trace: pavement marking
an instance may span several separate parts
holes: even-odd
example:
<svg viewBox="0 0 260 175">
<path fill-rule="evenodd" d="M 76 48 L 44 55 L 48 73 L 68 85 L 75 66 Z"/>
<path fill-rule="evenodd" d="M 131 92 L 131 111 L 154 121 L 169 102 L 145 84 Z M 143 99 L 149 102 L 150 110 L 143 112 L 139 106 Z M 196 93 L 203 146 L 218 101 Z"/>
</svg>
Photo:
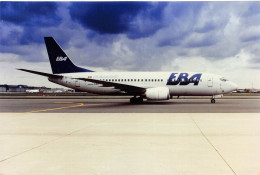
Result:
<svg viewBox="0 0 260 175">
<path fill-rule="evenodd" d="M 27 150 L 25 150 L 21 152 L 11 156 L 4 159 L 0 160 L 0 164 L 1 163 L 12 158 L 16 157 L 20 155 L 36 149 L 46 145 L 50 143 L 58 140 L 63 138 L 64 137 L 69 136 L 86 128 L 87 127 L 83 127 L 83 128 L 75 130 L 69 133 L 62 135 L 64 136 L 57 137 L 48 141 L 45 142 L 39 145 L 33 147 Z"/>
<path fill-rule="evenodd" d="M 102 105 L 105 103 L 95 104 L 89 104 L 79 103 L 75 103 L 78 105 L 68 106 L 55 108 L 51 108 L 39 110 L 33 111 L 23 112 L 26 113 L 32 113 L 43 112 L 55 110 L 64 109 L 77 107 L 88 106 L 97 106 Z M 54 102 L 57 103 L 63 103 L 67 104 L 70 103 L 74 103 L 72 102 Z"/>
<path fill-rule="evenodd" d="M 203 132 L 197 123 L 193 118 L 191 115 L 190 117 L 200 131 L 202 135 L 206 140 L 213 148 L 222 159 L 230 169 L 233 173 L 233 174 L 237 175 L 236 174 L 235 172 L 232 168 L 224 158 L 213 144 L 207 137 Z"/>
<path fill-rule="evenodd" d="M 29 149 L 23 151 L 14 155 L 8 157 L 1 160 L 0 159 L 0 163 L 1 163 L 10 159 L 14 158 L 23 154 L 34 150 L 49 144 L 53 142 L 57 141 L 64 138 L 65 137 L 66 137 L 70 136 L 87 128 L 90 128 L 94 126 L 85 126 L 79 129 L 77 129 L 61 136 L 54 138 L 39 145 L 33 147 Z M 110 121 L 111 119 L 111 117 L 109 117 L 107 118 L 99 121 L 100 123 L 104 122 L 108 120 Z"/>
<path fill-rule="evenodd" d="M 33 113 L 42 112 L 56 110 L 70 108 L 78 107 L 83 106 L 85 106 L 84 103 L 77 103 L 77 105 L 69 106 L 54 108 L 45 109 L 33 111 L 25 112 L 23 113 Z"/>
</svg>

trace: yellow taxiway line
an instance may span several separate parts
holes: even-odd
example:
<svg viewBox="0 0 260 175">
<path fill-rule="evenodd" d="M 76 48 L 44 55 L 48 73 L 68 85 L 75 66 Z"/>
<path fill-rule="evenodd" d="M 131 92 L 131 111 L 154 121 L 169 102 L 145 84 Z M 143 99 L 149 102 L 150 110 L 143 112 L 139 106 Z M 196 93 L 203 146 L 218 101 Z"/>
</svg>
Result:
<svg viewBox="0 0 260 175">
<path fill-rule="evenodd" d="M 62 109 L 71 108 L 77 107 L 84 106 L 84 103 L 77 103 L 77 105 L 63 107 L 53 108 L 38 110 L 34 111 L 24 112 L 25 113 L 33 113 L 42 112 L 56 110 Z"/>
</svg>

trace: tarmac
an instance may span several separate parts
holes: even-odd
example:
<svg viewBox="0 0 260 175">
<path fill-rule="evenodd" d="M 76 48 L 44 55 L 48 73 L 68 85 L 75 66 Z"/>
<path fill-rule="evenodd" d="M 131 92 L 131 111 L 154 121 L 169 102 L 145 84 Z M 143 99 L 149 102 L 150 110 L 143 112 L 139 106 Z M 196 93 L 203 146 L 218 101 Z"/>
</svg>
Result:
<svg viewBox="0 0 260 175">
<path fill-rule="evenodd" d="M 163 102 L 146 102 L 141 105 L 130 105 L 127 99 L 30 99 L 0 99 L 0 175 L 38 175 L 52 174 L 105 175 L 109 174 L 116 175 L 155 175 L 159 174 L 170 175 L 188 175 L 192 174 L 199 175 L 260 175 L 260 117 L 259 113 L 260 99 L 217 99 L 216 104 L 211 104 L 209 99 L 173 99 Z"/>
<path fill-rule="evenodd" d="M 158 174 L 171 175 L 175 174 L 182 175 L 188 175 L 192 174 L 199 175 L 235 175 L 260 175 L 260 113 L 237 113 L 233 114 L 205 113 L 175 113 L 165 114 L 161 113 L 147 114 L 109 114 L 59 113 L 1 113 L 0 118 L 0 173 L 4 175 L 18 175 L 68 174 L 89 175 L 93 174 L 102 175 L 110 174 L 117 175 L 131 175 Z"/>
<path fill-rule="evenodd" d="M 129 103 L 129 99 L 125 98 L 113 99 L 101 99 L 95 98 L 91 99 L 85 98 L 76 99 L 68 98 L 63 97 L 63 98 L 52 99 L 46 98 L 38 99 L 34 98 L 14 99 L 0 99 L 0 113 L 15 113 L 19 112 L 24 113 L 260 113 L 260 99 L 216 99 L 216 103 L 212 104 L 210 103 L 210 99 L 173 99 L 166 101 L 145 101 L 143 104 L 133 105 Z"/>
</svg>

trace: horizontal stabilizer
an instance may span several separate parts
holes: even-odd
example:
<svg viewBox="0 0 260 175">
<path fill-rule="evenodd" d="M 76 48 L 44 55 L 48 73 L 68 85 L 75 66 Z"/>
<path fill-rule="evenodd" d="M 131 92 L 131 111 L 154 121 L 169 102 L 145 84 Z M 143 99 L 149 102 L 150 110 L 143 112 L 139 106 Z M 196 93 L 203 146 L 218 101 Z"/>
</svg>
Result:
<svg viewBox="0 0 260 175">
<path fill-rule="evenodd" d="M 31 70 L 23 69 L 17 69 L 19 70 L 31 73 L 43 76 L 54 78 L 61 78 L 64 77 L 60 75 L 56 75 L 42 72 L 40 72 Z"/>
</svg>

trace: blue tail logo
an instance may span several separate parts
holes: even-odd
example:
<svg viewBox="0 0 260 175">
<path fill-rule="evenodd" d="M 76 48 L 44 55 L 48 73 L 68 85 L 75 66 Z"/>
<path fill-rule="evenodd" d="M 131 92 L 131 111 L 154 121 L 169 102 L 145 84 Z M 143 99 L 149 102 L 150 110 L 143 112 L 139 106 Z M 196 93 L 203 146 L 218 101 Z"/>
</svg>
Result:
<svg viewBox="0 0 260 175">
<path fill-rule="evenodd" d="M 58 56 L 56 59 L 56 61 L 66 61 L 67 57 Z"/>
</svg>

